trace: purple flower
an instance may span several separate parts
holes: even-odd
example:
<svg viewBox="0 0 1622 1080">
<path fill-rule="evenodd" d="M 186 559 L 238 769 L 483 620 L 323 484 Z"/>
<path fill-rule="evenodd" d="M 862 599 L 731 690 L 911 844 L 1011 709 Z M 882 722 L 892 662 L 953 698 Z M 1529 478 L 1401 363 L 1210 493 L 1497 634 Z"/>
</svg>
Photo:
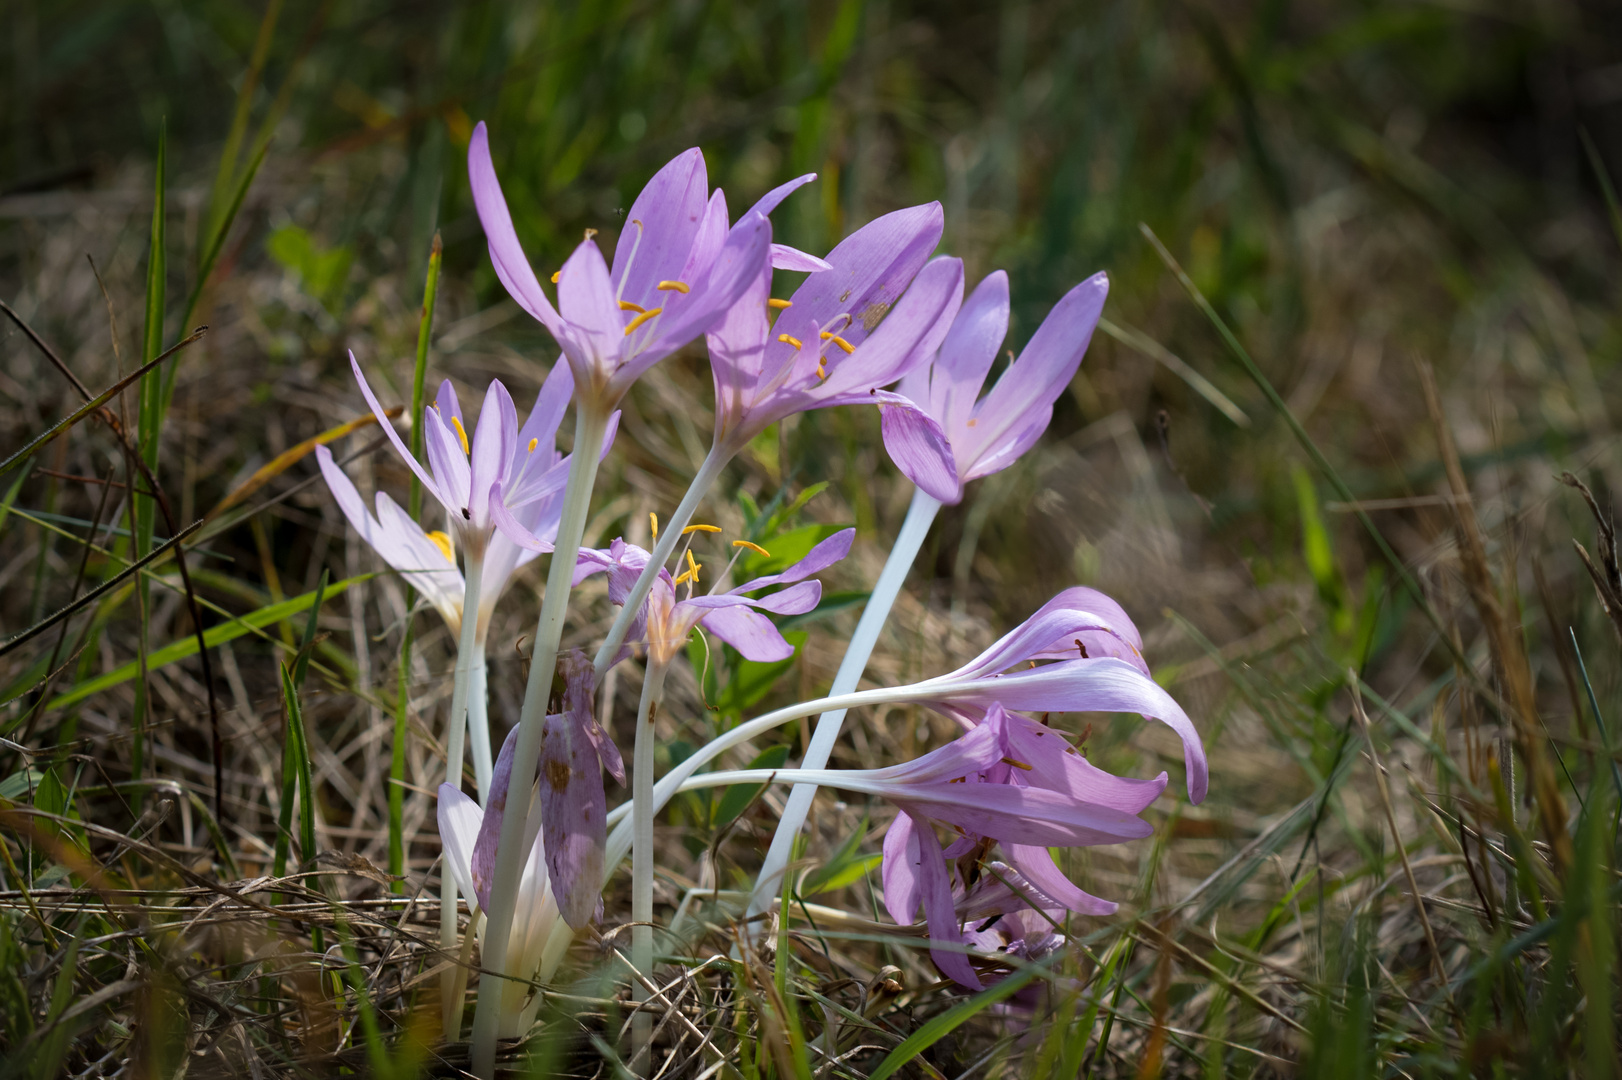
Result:
<svg viewBox="0 0 1622 1080">
<path fill-rule="evenodd" d="M 1149 781 L 1118 778 L 1095 768 L 1051 729 L 992 704 L 983 721 L 949 744 L 908 763 L 884 769 L 818 772 L 819 782 L 883 797 L 901 811 L 885 835 L 883 873 L 885 905 L 898 923 L 910 923 L 921 904 L 932 941 L 946 946 L 960 942 L 959 921 L 954 913 L 953 881 L 946 859 L 962 855 L 984 840 L 1002 844 L 1008 862 L 1062 907 L 1094 915 L 1113 911 L 1113 905 L 1082 892 L 1058 871 L 1047 849 L 1052 846 L 1096 846 L 1149 836 L 1153 828 L 1137 816 L 1165 789 L 1166 774 Z M 939 968 L 968 987 L 981 984 L 962 952 L 949 947 L 931 949 Z M 954 828 L 962 839 L 947 852 L 940 848 L 932 822 Z"/>
<path fill-rule="evenodd" d="M 556 431 L 572 394 L 572 374 L 566 365 L 555 365 L 540 391 L 534 408 L 521 428 L 509 393 L 498 380 L 490 383 L 476 428 L 470 434 L 455 392 L 447 379 L 421 419 L 430 470 L 415 459 L 389 421 L 351 353 L 352 368 L 363 395 L 397 452 L 446 511 L 445 530 L 425 531 L 382 491 L 376 496 L 377 516 L 373 518 L 354 486 L 325 447 L 317 447 L 318 465 L 342 512 L 361 536 L 437 608 L 455 633 L 462 617 L 464 582 L 454 560 L 457 547 L 482 559 L 479 619 L 484 626 L 513 571 L 550 547 L 557 530 L 569 458 L 555 450 Z M 519 522 L 535 543 L 526 547 L 511 542 L 494 529 L 493 506 L 507 519 Z M 607 454 L 616 424 L 611 423 L 601 451 Z"/>
<path fill-rule="evenodd" d="M 767 213 L 796 188 L 815 177 L 803 176 L 770 192 L 729 229 L 724 195 L 709 196 L 702 153 L 694 148 L 674 158 L 651 179 L 631 207 L 610 270 L 589 233 L 553 279 L 559 290 L 556 308 L 548 298 L 521 247 L 491 160 L 485 124 L 476 126 L 469 148 L 469 172 L 473 196 L 496 272 L 510 296 L 552 333 L 575 373 L 577 391 L 600 408 L 612 408 L 643 371 L 708 330 L 770 264 L 802 270 L 825 266 L 819 259 L 772 243 Z"/>
<path fill-rule="evenodd" d="M 897 211 L 873 221 L 840 243 L 827 257 L 828 268 L 807 278 L 788 302 L 770 300 L 771 268 L 764 268 L 707 336 L 716 394 L 715 444 L 734 454 L 769 425 L 789 415 L 814 408 L 871 402 L 878 388 L 894 382 L 936 350 L 961 302 L 962 268 L 960 260 L 943 258 L 923 267 L 942 233 L 942 212 L 938 202 Z M 781 309 L 774 323 L 769 316 L 772 306 Z"/>
<path fill-rule="evenodd" d="M 600 913 L 607 811 L 602 769 L 606 769 L 623 786 L 627 780 L 621 754 L 596 720 L 593 705 L 594 672 L 590 660 L 577 649 L 563 657 L 561 667 L 565 682 L 562 712 L 545 717 L 538 768 L 542 829 L 551 886 L 563 918 L 572 929 L 581 929 Z"/>
<path fill-rule="evenodd" d="M 931 364 L 910 371 L 895 393 L 881 396 L 883 435 L 888 452 L 899 469 L 928 494 L 948 505 L 960 502 L 966 482 L 1005 469 L 1036 442 L 1051 420 L 1054 402 L 1074 377 L 1101 313 L 1108 290 L 1108 277 L 1101 271 L 1074 288 L 1058 302 L 1022 352 L 983 399 L 976 400 L 1006 335 L 1010 308 L 1006 273 L 998 270 L 983 280 L 960 310 Z"/>
<path fill-rule="evenodd" d="M 667 664 L 681 651 L 695 626 L 700 625 L 736 649 L 746 660 L 766 662 L 788 659 L 794 650 L 762 611 L 786 616 L 812 611 L 821 599 L 821 582 L 806 579 L 845 557 L 854 538 L 854 529 L 844 529 L 819 543 L 800 561 L 778 573 L 759 577 L 724 592 L 697 593 L 698 576 L 704 567 L 687 554 L 687 568 L 674 577 L 661 567 L 644 605 L 632 625 L 628 640 L 646 642 L 652 663 Z M 623 604 L 650 557 L 648 551 L 616 539 L 607 550 L 582 549 L 576 569 L 575 584 L 597 573 L 607 572 L 610 602 Z M 773 586 L 789 586 L 759 598 L 747 595 Z"/>
</svg>

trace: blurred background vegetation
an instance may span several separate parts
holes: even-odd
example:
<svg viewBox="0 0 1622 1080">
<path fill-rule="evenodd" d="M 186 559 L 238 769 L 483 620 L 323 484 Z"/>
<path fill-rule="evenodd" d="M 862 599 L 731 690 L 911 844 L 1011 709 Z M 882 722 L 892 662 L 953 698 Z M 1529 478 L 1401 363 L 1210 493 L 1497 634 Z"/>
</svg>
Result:
<svg viewBox="0 0 1622 1080">
<path fill-rule="evenodd" d="M 464 152 L 473 123 L 485 120 L 520 235 L 542 273 L 557 266 L 585 227 L 613 235 L 642 182 L 674 153 L 697 144 L 735 212 L 791 175 L 820 174 L 774 216 L 779 239 L 820 253 L 878 213 L 932 199 L 946 207 L 945 251 L 966 258 L 971 282 L 1000 266 L 1013 278 L 1015 349 L 1068 287 L 1101 267 L 1113 278 L 1107 318 L 1041 449 L 943 515 L 877 677 L 940 672 L 1069 584 L 1091 583 L 1116 595 L 1144 628 L 1156 670 L 1202 726 L 1213 754 L 1212 801 L 1176 811 L 1156 855 L 1096 853 L 1072 866 L 1141 912 L 1171 903 L 1240 851 L 1284 860 L 1221 895 L 1257 953 L 1277 947 L 1275 909 L 1308 858 L 1350 899 L 1314 898 L 1317 939 L 1302 928 L 1282 962 L 1321 981 L 1255 991 L 1291 1001 L 1304 1031 L 1347 1030 L 1306 1060 L 1319 1075 L 1361 1075 L 1372 1026 L 1391 1055 L 1444 1042 L 1397 992 L 1428 970 L 1413 920 L 1323 943 L 1329 911 L 1366 913 L 1395 865 L 1370 773 L 1340 788 L 1350 726 L 1346 668 L 1413 718 L 1378 735 L 1408 766 L 1397 818 L 1417 848 L 1449 842 L 1432 832 L 1447 751 L 1486 786 L 1468 694 L 1448 698 L 1454 660 L 1369 538 L 1145 238 L 1146 224 L 1188 271 L 1420 583 L 1463 654 L 1493 677 L 1453 540 L 1454 516 L 1415 362 L 1433 365 L 1507 607 L 1519 621 L 1544 722 L 1574 793 L 1605 773 L 1587 715 L 1622 715 L 1615 640 L 1569 541 L 1591 542 L 1592 520 L 1553 474 L 1579 472 L 1605 505 L 1622 484 L 1613 425 L 1622 357 L 1620 218 L 1605 178 L 1622 172 L 1622 8 L 1600 3 L 1476 0 L 837 2 L 694 0 L 527 4 L 280 0 L 10 1 L 0 71 L 0 294 L 93 389 L 111 384 L 139 349 L 157 147 L 166 140 L 168 345 L 183 335 L 183 297 L 211 334 L 182 358 L 159 468 L 184 523 L 200 516 L 278 453 L 361 412 L 343 357 L 349 348 L 405 398 L 427 256 L 436 231 L 446 255 L 429 372 L 471 390 L 499 375 L 526 405 L 556 352 L 495 281 L 468 192 Z M 908 498 L 878 446 L 876 415 L 844 410 L 802 417 L 733 468 L 726 486 L 760 501 L 828 479 L 834 491 L 807 512 L 862 529 L 844 589 L 870 582 Z M 324 760 L 323 843 L 376 859 L 377 768 L 387 740 L 364 740 L 364 765 L 345 749 L 392 681 L 400 590 L 383 585 L 333 618 L 328 690 L 311 712 Z M 316 487 L 209 539 L 200 586 L 238 612 L 372 567 Z M 708 443 L 708 375 L 699 351 L 660 366 L 633 394 L 593 535 L 610 537 L 675 499 Z M 89 438 L 56 444 L 8 499 L 37 513 L 0 533 L 0 624 L 10 636 L 68 600 L 81 551 L 46 525 L 83 529 L 99 495 L 71 477 L 104 474 L 111 458 Z M 239 848 L 267 833 L 276 738 L 275 644 L 239 645 L 227 671 Z M 0 327 L 0 439 L 7 454 L 79 403 L 16 327 Z M 1193 964 L 1166 991 L 1188 1023 L 1287 1057 L 1313 1041 L 1235 991 L 1214 1001 Z M 35 742 L 122 758 L 121 697 L 76 718 L 46 713 Z M 1118 720 L 1095 738 L 1095 759 L 1143 775 L 1181 761 L 1165 741 Z M 161 770 L 205 793 L 210 786 L 201 721 L 177 725 Z M 1150 1027 L 1115 1038 L 1212 1075 L 1253 1066 L 1245 1055 L 1155 1042 Z M 495 716 L 517 701 L 524 611 L 493 639 Z M 838 621 L 813 625 L 804 663 L 779 693 L 825 684 L 838 655 Z M 1459 971 L 1508 930 L 1458 914 L 1448 964 Z M 86 651 L 66 687 L 130 659 L 133 646 L 111 634 Z M 1500 1016 L 1493 1046 L 1525 1065 L 1551 1046 Z M 162 708 L 198 721 L 197 670 L 179 664 Z M 1369 1005 L 1355 955 L 1386 948 L 1386 1004 Z M 928 734 L 879 719 L 856 738 L 907 749 Z M 422 833 L 410 866 L 425 871 L 436 855 L 428 801 L 413 796 Z M 16 701 L 37 685 L 44 656 L 2 672 Z M 1317 812 L 1257 850 L 1277 816 L 1317 797 Z M 186 636 L 178 602 L 152 615 L 154 642 Z M 205 289 L 197 278 L 219 222 L 229 223 Z M 374 480 L 399 494 L 405 473 L 378 459 Z M 306 460 L 266 490 L 283 491 L 312 472 Z M 1385 895 L 1391 919 L 1412 916 L 1398 890 Z M 1568 627 L 1587 662 L 1580 696 Z M 173 844 L 206 854 L 188 822 Z M 839 847 L 832 827 L 810 854 Z"/>
</svg>

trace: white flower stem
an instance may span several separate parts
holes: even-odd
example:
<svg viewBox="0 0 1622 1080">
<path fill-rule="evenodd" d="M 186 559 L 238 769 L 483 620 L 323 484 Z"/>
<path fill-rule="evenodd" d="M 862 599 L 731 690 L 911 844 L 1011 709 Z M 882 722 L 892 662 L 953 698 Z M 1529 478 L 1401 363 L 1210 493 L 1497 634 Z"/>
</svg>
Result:
<svg viewBox="0 0 1622 1080">
<path fill-rule="evenodd" d="M 654 753 L 656 742 L 654 731 L 657 708 L 663 697 L 663 688 L 668 666 L 650 659 L 646 670 L 637 716 L 632 779 L 633 794 L 632 915 L 632 962 L 636 971 L 651 980 L 654 960 L 653 918 L 654 844 Z M 652 1032 L 652 1013 L 644 1011 L 633 1016 L 630 1068 L 639 1074 L 646 1073 L 650 1060 L 647 1056 Z M 647 991 L 640 981 L 633 980 L 633 1000 L 639 1002 L 647 998 Z"/>
<path fill-rule="evenodd" d="M 496 1047 L 509 942 L 521 873 L 526 860 L 522 847 L 540 747 L 540 736 L 568 606 L 573 577 L 600 458 L 599 451 L 607 423 L 607 411 L 580 397 L 576 403 L 576 432 L 560 522 L 535 635 L 530 670 L 521 711 L 513 762 L 513 790 L 519 797 L 509 800 L 501 826 L 491 892 L 471 1050 L 472 1072 L 482 1080 L 494 1080 Z"/>
<path fill-rule="evenodd" d="M 483 665 L 482 647 L 478 643 L 477 620 L 482 578 L 482 557 L 469 551 L 464 558 L 464 597 L 451 705 L 447 725 L 446 783 L 461 788 L 471 675 L 475 657 L 482 673 Z M 448 865 L 441 862 L 440 946 L 448 953 L 454 954 L 458 947 L 457 924 L 457 887 Z M 449 1042 L 458 1039 L 462 1011 L 459 996 L 454 993 L 457 969 L 453 965 L 441 976 L 443 1037 Z"/>
<path fill-rule="evenodd" d="M 647 564 L 634 585 L 594 660 L 595 678 L 600 682 L 621 645 L 635 614 L 641 607 L 659 570 L 668 561 L 698 505 L 718 478 L 732 455 L 716 445 L 709 452 L 675 511 L 663 526 Z"/>
<path fill-rule="evenodd" d="M 855 691 L 880 634 L 941 503 L 920 489 L 916 489 L 901 529 L 867 603 L 830 689 L 830 697 Z M 815 783 L 800 783 L 792 789 L 754 887 L 746 912 L 746 919 L 767 909 L 782 890 L 782 877 L 817 790 Z M 800 768 L 813 771 L 826 768 L 847 710 L 837 709 L 821 714 Z"/>
</svg>

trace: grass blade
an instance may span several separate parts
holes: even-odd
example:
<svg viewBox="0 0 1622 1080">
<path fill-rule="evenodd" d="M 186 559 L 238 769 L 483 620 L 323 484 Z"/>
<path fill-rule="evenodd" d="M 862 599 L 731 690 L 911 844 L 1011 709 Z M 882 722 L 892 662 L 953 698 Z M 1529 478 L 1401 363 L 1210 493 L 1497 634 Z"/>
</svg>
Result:
<svg viewBox="0 0 1622 1080">
<path fill-rule="evenodd" d="M 893 1050 L 877 1067 L 867 1080 L 886 1080 L 922 1052 L 991 1006 L 1007 999 L 1046 972 L 1049 964 L 1031 964 L 1022 968 L 981 992 L 928 1021 Z"/>
</svg>

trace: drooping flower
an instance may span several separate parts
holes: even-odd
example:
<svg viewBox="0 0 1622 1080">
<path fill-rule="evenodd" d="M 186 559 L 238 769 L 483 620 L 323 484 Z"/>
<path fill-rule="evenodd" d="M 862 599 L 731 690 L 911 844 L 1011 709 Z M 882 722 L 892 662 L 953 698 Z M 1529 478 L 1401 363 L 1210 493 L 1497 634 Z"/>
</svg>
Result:
<svg viewBox="0 0 1622 1080">
<path fill-rule="evenodd" d="M 773 423 L 793 413 L 837 405 L 871 403 L 876 389 L 893 383 L 936 351 L 961 302 L 962 261 L 945 257 L 923 266 L 942 233 L 942 210 L 937 202 L 896 211 L 868 224 L 840 243 L 827 257 L 829 268 L 808 277 L 787 302 L 770 299 L 771 268 L 765 268 L 707 336 L 716 395 L 715 444 L 728 457 Z M 780 310 L 774 323 L 769 315 L 773 308 Z"/>
<path fill-rule="evenodd" d="M 676 576 L 661 568 L 626 640 L 646 644 L 653 663 L 668 664 L 684 647 L 694 628 L 700 625 L 734 648 L 747 660 L 765 662 L 783 660 L 793 655 L 793 648 L 761 610 L 785 616 L 812 611 L 821 599 L 821 582 L 807 579 L 848 555 L 855 529 L 844 529 L 820 542 L 802 559 L 779 573 L 761 576 L 723 592 L 697 593 L 702 566 L 689 556 L 687 567 Z M 622 605 L 650 557 L 648 551 L 616 539 L 607 550 L 582 549 L 575 577 L 576 584 L 600 571 L 608 574 L 610 601 Z M 760 598 L 747 595 L 775 586 L 788 586 Z"/>
<path fill-rule="evenodd" d="M 800 270 L 822 268 L 821 260 L 773 243 L 767 215 L 794 189 L 814 178 L 808 174 L 775 189 L 729 228 L 724 195 L 709 196 L 702 153 L 695 148 L 675 157 L 650 180 L 631 207 L 609 268 L 589 233 L 553 279 L 558 288 L 557 306 L 548 298 L 520 244 L 491 159 L 486 128 L 482 121 L 475 129 L 469 148 L 469 172 L 474 199 L 497 275 L 513 299 L 552 333 L 575 372 L 577 394 L 600 409 L 612 408 L 644 370 L 710 329 L 768 264 Z"/>
<path fill-rule="evenodd" d="M 325 446 L 317 448 L 317 463 L 351 526 L 392 566 L 410 579 L 456 632 L 462 616 L 464 581 L 454 556 L 458 549 L 479 559 L 482 565 L 478 628 L 482 631 L 513 572 L 541 551 L 549 551 L 556 534 L 569 459 L 555 450 L 556 431 L 572 394 L 572 375 L 566 365 L 555 365 L 544 382 L 533 410 L 520 429 L 510 395 L 499 381 L 491 382 L 475 431 L 469 436 L 456 393 L 447 379 L 441 386 L 436 401 L 423 411 L 424 440 L 431 471 L 416 460 L 387 419 L 351 353 L 351 363 L 363 395 L 397 452 L 446 512 L 445 530 L 425 531 L 384 493 L 378 493 L 375 519 Z M 535 544 L 518 546 L 496 531 L 491 515 L 492 490 L 506 517 L 522 523 Z M 618 422 L 611 422 L 600 452 L 607 454 Z"/>
<path fill-rule="evenodd" d="M 562 916 L 572 929 L 581 929 L 596 917 L 601 908 L 607 805 L 602 773 L 605 768 L 623 787 L 627 779 L 621 753 L 598 724 L 593 706 L 594 673 L 590 660 L 577 649 L 562 657 L 560 665 L 565 682 L 562 712 L 545 717 L 538 768 L 543 841 L 551 886 Z"/>
<path fill-rule="evenodd" d="M 480 850 L 484 835 L 493 829 L 497 835 L 508 798 L 517 727 L 508 736 L 497 759 L 487 810 L 449 783 L 439 785 L 437 817 L 443 848 L 443 860 L 475 914 L 488 908 L 493 880 L 493 860 Z M 520 879 L 508 950 L 508 972 L 514 979 L 548 981 L 563 957 L 569 937 L 552 933 L 561 919 L 547 870 L 545 849 L 538 820 L 526 832 L 522 850 L 528 853 Z M 525 982 L 507 981 L 502 990 L 500 1033 L 502 1038 L 517 1038 L 527 1031 L 543 995 L 532 994 Z M 488 931 L 488 920 L 478 920 L 481 945 Z"/>
<path fill-rule="evenodd" d="M 948 505 L 961 502 L 965 483 L 1008 467 L 1035 443 L 1048 426 L 1055 401 L 1074 377 L 1099 319 L 1108 290 L 1108 277 L 1101 271 L 1075 287 L 1056 304 L 1019 357 L 1012 362 L 986 396 L 976 401 L 1007 333 L 1010 310 L 1007 275 L 1000 269 L 983 280 L 963 305 L 933 360 L 910 371 L 894 394 L 881 395 L 882 429 L 886 447 L 896 466 L 928 494 Z"/>
</svg>

